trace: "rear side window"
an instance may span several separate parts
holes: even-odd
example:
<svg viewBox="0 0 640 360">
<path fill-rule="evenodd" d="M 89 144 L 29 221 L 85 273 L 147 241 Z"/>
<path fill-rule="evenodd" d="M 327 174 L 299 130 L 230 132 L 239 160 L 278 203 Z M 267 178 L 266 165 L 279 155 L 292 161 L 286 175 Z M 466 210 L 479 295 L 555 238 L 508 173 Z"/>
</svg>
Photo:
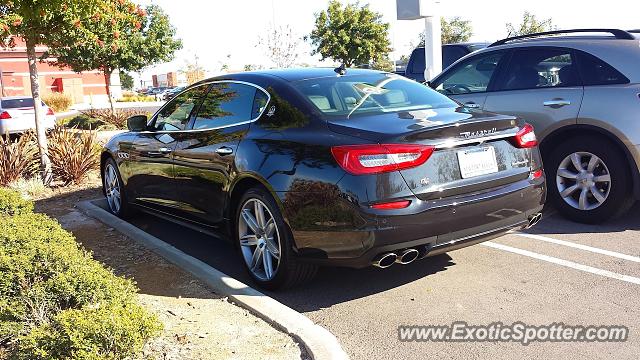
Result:
<svg viewBox="0 0 640 360">
<path fill-rule="evenodd" d="M 535 48 L 527 48 L 529 49 L 518 50 L 514 53 L 503 81 L 498 90 L 516 90 L 541 88 L 574 86 L 578 85 L 577 67 L 575 65 L 571 50 L 559 49 Z"/>
<path fill-rule="evenodd" d="M 255 87 L 250 85 L 235 83 L 217 83 L 212 85 L 199 110 L 194 122 L 193 129 L 204 129 L 228 126 L 251 120 L 255 117 L 253 113 L 259 109 L 254 109 L 254 102 L 256 95 L 256 91 L 260 91 Z"/>
<path fill-rule="evenodd" d="M 442 54 L 443 60 L 442 64 L 443 70 L 449 66 L 459 59 L 468 54 L 470 52 L 462 46 L 453 46 L 449 45 L 442 48 Z"/>
<path fill-rule="evenodd" d="M 411 73 L 418 74 L 423 73 L 425 70 L 425 50 L 420 48 L 414 50 L 411 56 L 412 62 L 413 60 L 412 65 L 410 71 Z"/>
<path fill-rule="evenodd" d="M 1 108 L 5 109 L 28 108 L 32 108 L 34 107 L 34 103 L 32 98 L 19 98 L 17 99 L 5 99 L 1 100 L 0 107 Z"/>
<path fill-rule="evenodd" d="M 579 55 L 579 67 L 584 86 L 619 84 L 626 84 L 630 82 L 624 75 L 608 64 L 594 56 L 586 53 L 580 52 Z"/>
</svg>

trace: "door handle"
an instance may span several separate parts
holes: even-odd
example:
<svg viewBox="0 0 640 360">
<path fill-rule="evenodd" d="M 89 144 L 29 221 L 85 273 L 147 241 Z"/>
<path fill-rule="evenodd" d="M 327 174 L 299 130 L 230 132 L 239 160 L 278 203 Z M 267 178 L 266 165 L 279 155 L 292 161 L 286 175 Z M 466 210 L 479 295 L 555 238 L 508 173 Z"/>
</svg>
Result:
<svg viewBox="0 0 640 360">
<path fill-rule="evenodd" d="M 147 156 L 153 157 L 157 157 L 169 154 L 172 152 L 172 148 L 162 147 L 158 149 L 156 150 L 158 151 L 150 151 L 146 152 Z"/>
<path fill-rule="evenodd" d="M 229 155 L 233 153 L 233 149 L 229 147 L 225 146 L 223 146 L 215 150 L 216 153 L 220 155 Z"/>
<path fill-rule="evenodd" d="M 480 108 L 480 105 L 474 102 L 471 101 L 469 102 L 464 103 L 464 106 L 470 108 L 475 109 Z"/>
<path fill-rule="evenodd" d="M 550 100 L 543 102 L 543 104 L 544 106 L 554 108 L 558 108 L 572 104 L 571 103 L 571 102 L 567 100 L 563 99 L 552 99 L 554 100 Z"/>
</svg>

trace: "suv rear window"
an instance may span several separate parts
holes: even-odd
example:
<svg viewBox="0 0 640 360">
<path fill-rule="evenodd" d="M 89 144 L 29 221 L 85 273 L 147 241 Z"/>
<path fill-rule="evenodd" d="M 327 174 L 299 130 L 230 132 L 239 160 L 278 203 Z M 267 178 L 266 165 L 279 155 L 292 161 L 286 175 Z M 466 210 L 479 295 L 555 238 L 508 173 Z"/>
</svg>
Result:
<svg viewBox="0 0 640 360">
<path fill-rule="evenodd" d="M 391 112 L 436 108 L 454 107 L 458 105 L 445 96 L 436 92 L 424 85 L 397 75 L 381 73 L 377 74 L 309 79 L 292 83 L 323 115 L 348 117 L 364 113 L 371 114 L 379 114 Z"/>
<path fill-rule="evenodd" d="M 614 68 L 608 64 L 596 57 L 587 53 L 579 52 L 579 66 L 582 80 L 584 85 L 588 86 L 599 85 L 622 84 L 626 84 L 631 81 Z"/>
<path fill-rule="evenodd" d="M 32 108 L 34 107 L 34 103 L 32 98 L 18 98 L 16 99 L 5 99 L 1 100 L 0 107 L 1 108 L 5 109 L 26 108 Z"/>
</svg>

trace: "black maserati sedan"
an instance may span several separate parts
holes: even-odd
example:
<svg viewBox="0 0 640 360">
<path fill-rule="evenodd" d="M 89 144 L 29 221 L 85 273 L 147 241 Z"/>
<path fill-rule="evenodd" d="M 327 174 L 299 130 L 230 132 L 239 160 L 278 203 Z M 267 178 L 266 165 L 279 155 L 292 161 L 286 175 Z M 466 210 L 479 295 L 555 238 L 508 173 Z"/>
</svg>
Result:
<svg viewBox="0 0 640 360">
<path fill-rule="evenodd" d="M 320 265 L 385 268 L 471 245 L 538 222 L 546 194 L 542 165 L 533 128 L 519 118 L 482 112 L 459 104 L 421 84 L 391 73 L 358 69 L 307 68 L 248 72 L 211 78 L 189 86 L 158 110 L 149 120 L 145 115 L 128 118 L 129 131 L 114 137 L 106 144 L 101 159 L 103 189 L 111 211 L 122 218 L 140 209 L 228 234 L 238 249 L 238 259 L 259 286 L 270 289 L 289 287 L 311 279 Z"/>
</svg>

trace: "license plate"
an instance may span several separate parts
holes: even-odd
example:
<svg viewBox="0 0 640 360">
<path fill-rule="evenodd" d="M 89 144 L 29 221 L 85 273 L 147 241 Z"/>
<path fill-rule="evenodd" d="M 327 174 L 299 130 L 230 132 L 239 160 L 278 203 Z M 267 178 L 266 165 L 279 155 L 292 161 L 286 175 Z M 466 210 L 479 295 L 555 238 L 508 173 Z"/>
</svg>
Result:
<svg viewBox="0 0 640 360">
<path fill-rule="evenodd" d="M 468 178 L 493 173 L 498 172 L 498 167 L 495 154 L 495 149 L 491 146 L 483 147 L 459 151 L 457 152 L 458 160 L 462 178 Z"/>
</svg>

